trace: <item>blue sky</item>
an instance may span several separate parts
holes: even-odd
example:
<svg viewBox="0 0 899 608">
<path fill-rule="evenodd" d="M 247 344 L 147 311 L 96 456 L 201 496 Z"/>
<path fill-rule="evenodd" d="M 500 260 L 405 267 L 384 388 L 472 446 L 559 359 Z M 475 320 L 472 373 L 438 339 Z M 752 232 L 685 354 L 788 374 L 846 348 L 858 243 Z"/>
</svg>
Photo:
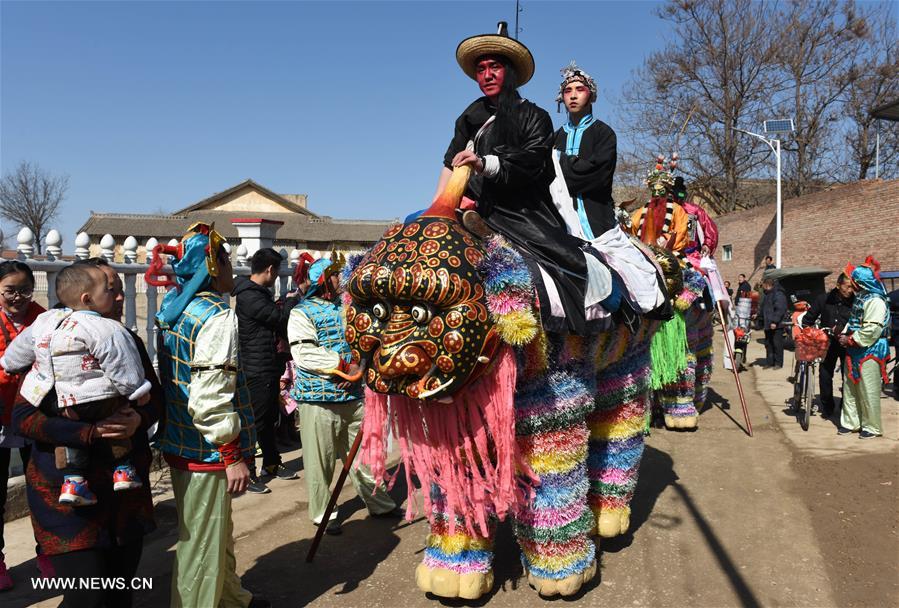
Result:
<svg viewBox="0 0 899 608">
<path fill-rule="evenodd" d="M 145 213 L 183 208 L 249 177 L 281 193 L 307 193 L 312 211 L 341 218 L 390 218 L 404 215 L 430 201 L 456 116 L 480 93 L 455 63 L 455 46 L 466 36 L 494 31 L 497 20 L 514 21 L 514 0 L 495 2 L 15 2 L 4 0 L 0 7 L 0 167 L 5 174 L 23 160 L 35 161 L 48 171 L 70 175 L 70 189 L 56 227 L 62 231 L 65 251 L 72 251 L 75 231 L 93 211 Z M 557 126 L 564 116 L 554 111 L 560 69 L 573 58 L 597 79 L 601 91 L 595 114 L 614 123 L 614 97 L 647 54 L 664 45 L 663 23 L 652 14 L 657 2 L 556 2 L 523 0 L 521 39 L 534 53 L 538 72 L 521 94 L 550 111 Z"/>
</svg>

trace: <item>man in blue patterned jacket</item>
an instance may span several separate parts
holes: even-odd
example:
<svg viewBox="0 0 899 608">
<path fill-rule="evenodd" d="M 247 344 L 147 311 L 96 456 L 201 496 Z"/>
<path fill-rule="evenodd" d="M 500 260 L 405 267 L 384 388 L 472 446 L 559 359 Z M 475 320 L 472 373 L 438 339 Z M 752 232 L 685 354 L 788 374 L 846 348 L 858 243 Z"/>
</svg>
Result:
<svg viewBox="0 0 899 608">
<path fill-rule="evenodd" d="M 159 373 L 164 392 L 167 416 L 161 443 L 163 454 L 170 467 L 179 520 L 179 538 L 173 571 L 171 607 L 222 606 L 246 607 L 269 605 L 242 587 L 236 569 L 230 499 L 246 491 L 255 442 L 254 419 L 245 380 L 239 361 L 237 323 L 235 315 L 221 295 L 233 289 L 232 269 L 222 238 L 210 225 L 199 223 L 194 225 L 178 246 L 158 245 L 147 279 L 150 284 L 178 287 L 167 292 L 155 319 L 160 332 Z M 170 255 L 174 278 L 159 279 L 163 253 Z"/>
<path fill-rule="evenodd" d="M 339 299 L 339 274 L 343 263 L 322 258 L 310 265 L 308 276 L 310 284 L 304 298 L 291 312 L 288 324 L 288 335 L 295 371 L 294 385 L 289 394 L 298 402 L 305 480 L 309 497 L 309 516 L 315 524 L 320 524 L 330 497 L 329 485 L 333 477 L 337 457 L 346 455 L 360 428 L 364 411 L 359 369 L 350 359 L 350 348 L 345 337 L 345 322 Z M 381 486 L 373 493 L 375 486 L 372 476 L 366 471 L 354 467 L 349 475 L 358 494 L 374 517 L 400 516 L 397 505 Z M 341 534 L 336 511 L 331 514 L 326 530 L 330 534 Z M 347 382 L 344 377 L 355 378 Z"/>
</svg>

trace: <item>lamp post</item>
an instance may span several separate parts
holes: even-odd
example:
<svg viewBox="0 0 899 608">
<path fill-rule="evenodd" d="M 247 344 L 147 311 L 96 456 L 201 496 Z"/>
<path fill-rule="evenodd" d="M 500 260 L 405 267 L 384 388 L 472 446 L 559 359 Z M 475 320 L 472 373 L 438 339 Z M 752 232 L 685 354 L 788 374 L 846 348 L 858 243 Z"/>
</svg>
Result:
<svg viewBox="0 0 899 608">
<path fill-rule="evenodd" d="M 781 142 L 779 138 L 769 138 L 759 134 L 733 127 L 733 130 L 755 137 L 768 145 L 774 153 L 776 161 L 776 247 L 775 264 L 777 268 L 781 268 L 782 264 L 782 201 L 781 178 Z M 765 133 L 778 135 L 792 132 L 794 128 L 792 119 L 765 120 L 763 124 Z"/>
</svg>

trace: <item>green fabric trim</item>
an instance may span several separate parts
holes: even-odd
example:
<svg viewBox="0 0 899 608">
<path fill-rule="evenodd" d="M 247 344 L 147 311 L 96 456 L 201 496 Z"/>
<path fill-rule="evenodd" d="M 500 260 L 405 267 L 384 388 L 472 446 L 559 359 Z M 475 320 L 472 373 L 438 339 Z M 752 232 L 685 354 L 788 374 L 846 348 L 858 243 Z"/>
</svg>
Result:
<svg viewBox="0 0 899 608">
<path fill-rule="evenodd" d="M 686 327 L 683 313 L 677 311 L 671 319 L 663 323 L 652 339 L 650 352 L 652 361 L 651 386 L 652 390 L 660 390 L 663 385 L 675 382 L 679 373 L 686 369 L 687 363 L 686 351 L 688 347 L 686 335 Z"/>
</svg>

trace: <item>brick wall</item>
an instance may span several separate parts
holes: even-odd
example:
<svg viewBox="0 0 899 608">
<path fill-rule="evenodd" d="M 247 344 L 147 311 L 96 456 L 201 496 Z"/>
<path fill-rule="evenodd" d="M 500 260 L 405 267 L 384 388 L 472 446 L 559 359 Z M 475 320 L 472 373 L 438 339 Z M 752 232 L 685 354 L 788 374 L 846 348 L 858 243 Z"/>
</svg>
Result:
<svg viewBox="0 0 899 608">
<path fill-rule="evenodd" d="M 820 266 L 834 271 L 826 280 L 828 288 L 834 284 L 839 273 L 848 261 L 858 263 L 871 253 L 881 262 L 882 270 L 899 270 L 899 180 L 866 180 L 783 201 L 782 264 L 784 268 L 800 266 Z M 747 274 L 752 285 L 761 279 L 765 255 L 775 256 L 775 205 L 771 204 L 715 218 L 719 231 L 718 249 L 715 256 L 725 279 L 735 285 L 739 273 Z M 730 244 L 733 249 L 732 261 L 723 261 L 723 246 Z"/>
</svg>

